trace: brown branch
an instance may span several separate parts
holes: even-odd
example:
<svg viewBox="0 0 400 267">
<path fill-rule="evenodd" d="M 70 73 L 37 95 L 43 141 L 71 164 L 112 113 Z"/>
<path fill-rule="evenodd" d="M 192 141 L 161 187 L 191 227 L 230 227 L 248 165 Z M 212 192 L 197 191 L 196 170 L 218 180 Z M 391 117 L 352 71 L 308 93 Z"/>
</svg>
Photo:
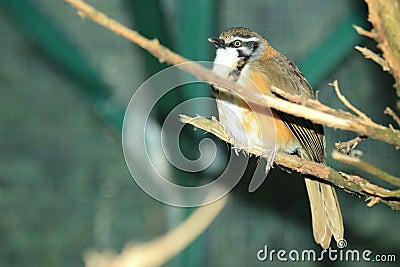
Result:
<svg viewBox="0 0 400 267">
<path fill-rule="evenodd" d="M 394 196 L 392 192 L 388 190 L 371 183 L 366 179 L 358 176 L 346 174 L 335 170 L 323 164 L 317 163 L 303 159 L 293 155 L 289 155 L 278 151 L 275 158 L 274 162 L 279 165 L 289 168 L 303 174 L 311 175 L 333 184 L 349 192 L 358 194 L 367 198 L 370 197 L 378 197 L 381 202 L 396 210 L 400 210 L 400 194 Z M 181 121 L 192 125 L 197 128 L 202 129 L 213 134 L 224 141 L 232 144 L 232 141 L 220 125 L 218 121 L 205 118 L 198 116 L 193 118 L 185 115 L 181 115 Z M 240 149 L 259 157 L 268 157 L 268 155 L 264 155 L 261 147 L 257 146 L 253 146 L 251 147 L 237 147 Z M 397 199 L 391 199 L 395 197 Z"/>
<path fill-rule="evenodd" d="M 358 34 L 368 37 L 372 39 L 376 37 L 375 33 L 372 31 L 368 31 L 357 25 L 352 25 L 352 27 L 356 30 Z"/>
<path fill-rule="evenodd" d="M 399 127 L 400 125 L 400 119 L 398 115 L 389 107 L 386 107 L 385 111 L 384 109 L 384 114 L 391 116 L 395 122 L 396 122 Z"/>
<path fill-rule="evenodd" d="M 166 262 L 186 247 L 208 227 L 225 206 L 227 202 L 228 195 L 210 204 L 198 208 L 181 224 L 165 234 L 154 239 L 148 242 L 136 243 L 126 246 L 119 255 L 112 252 L 91 250 L 87 251 L 84 256 L 85 266 L 92 267 L 150 267 L 160 266 Z M 214 191 L 209 193 L 210 196 L 221 193 L 219 188 L 215 188 Z"/>
<path fill-rule="evenodd" d="M 109 18 L 81 0 L 64 0 L 79 9 L 80 15 L 86 17 L 137 44 L 149 52 L 161 61 L 174 65 L 183 70 L 196 76 L 199 80 L 203 80 L 210 83 L 220 85 L 236 93 L 242 98 L 250 102 L 260 106 L 268 106 L 286 113 L 305 118 L 330 127 L 356 132 L 360 135 L 366 135 L 374 139 L 382 141 L 396 146 L 400 146 L 400 131 L 389 128 L 372 122 L 368 122 L 356 116 L 342 111 L 338 111 L 326 106 L 315 100 L 308 100 L 299 105 L 273 96 L 267 96 L 252 92 L 252 90 L 246 90 L 237 83 L 218 76 L 211 71 L 175 53 L 163 46 L 156 40 L 148 40 L 135 31 L 131 30 L 114 20 Z M 190 62 L 192 64 L 181 64 Z"/>
<path fill-rule="evenodd" d="M 333 86 L 338 97 L 341 102 L 348 108 L 355 113 L 361 118 L 367 122 L 368 123 L 372 123 L 372 120 L 366 115 L 358 109 L 351 104 L 347 99 L 340 91 L 338 83 L 338 81 L 336 80 L 329 84 L 329 85 Z"/>
<path fill-rule="evenodd" d="M 108 17 L 103 13 L 98 11 L 93 7 L 84 1 L 80 0 L 64 0 L 67 2 L 78 10 L 78 15 L 83 18 L 88 18 L 100 25 L 101 25 L 117 34 L 122 36 L 146 50 L 159 60 L 161 62 L 167 62 L 173 65 L 190 62 L 189 60 L 173 52 L 167 48 L 161 45 L 157 39 L 150 40 L 142 36 L 141 34 L 126 27 L 120 23 Z"/>
<path fill-rule="evenodd" d="M 369 20 L 373 26 L 373 38 L 378 44 L 378 48 L 382 50 L 384 59 L 385 59 L 396 82 L 395 86 L 396 88 L 397 96 L 400 97 L 400 0 L 365 0 L 368 6 L 369 12 Z"/>
<path fill-rule="evenodd" d="M 365 47 L 356 46 L 355 49 L 362 53 L 363 54 L 365 58 L 373 60 L 376 63 L 382 67 L 383 71 L 390 71 L 390 69 L 386 61 L 381 57 L 372 51 Z"/>
<path fill-rule="evenodd" d="M 369 163 L 365 162 L 358 158 L 346 155 L 343 154 L 333 150 L 332 154 L 332 158 L 341 162 L 344 163 L 355 166 L 391 184 L 400 187 L 400 178 L 399 178 L 388 173 Z M 398 196 L 400 197 L 400 193 Z"/>
<path fill-rule="evenodd" d="M 344 142 L 339 142 L 335 143 L 335 145 L 336 149 L 340 150 L 343 154 L 349 154 L 351 150 L 355 149 L 361 141 L 366 139 L 368 137 L 364 136 L 357 136 L 357 137 L 348 141 Z"/>
</svg>

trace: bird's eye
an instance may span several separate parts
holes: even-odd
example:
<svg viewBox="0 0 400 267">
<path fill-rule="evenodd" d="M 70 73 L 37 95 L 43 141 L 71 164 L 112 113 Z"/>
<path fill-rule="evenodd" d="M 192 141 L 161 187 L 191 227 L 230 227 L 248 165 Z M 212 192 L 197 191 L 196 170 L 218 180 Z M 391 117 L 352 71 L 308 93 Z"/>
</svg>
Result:
<svg viewBox="0 0 400 267">
<path fill-rule="evenodd" d="M 233 44 L 235 48 L 236 46 L 237 48 L 241 46 L 242 42 L 241 44 L 241 41 L 237 40 L 236 41 L 235 40 Z"/>
</svg>

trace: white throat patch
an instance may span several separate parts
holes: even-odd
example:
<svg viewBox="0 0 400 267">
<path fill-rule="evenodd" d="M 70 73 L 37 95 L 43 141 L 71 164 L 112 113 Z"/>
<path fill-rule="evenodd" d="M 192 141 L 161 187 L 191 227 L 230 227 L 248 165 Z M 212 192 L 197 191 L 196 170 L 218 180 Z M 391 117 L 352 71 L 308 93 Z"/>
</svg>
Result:
<svg viewBox="0 0 400 267">
<path fill-rule="evenodd" d="M 220 76 L 227 78 L 229 74 L 238 61 L 239 59 L 239 55 L 236 49 L 237 48 L 228 47 L 224 48 L 218 48 L 216 51 L 216 57 L 214 61 L 213 71 Z"/>
</svg>

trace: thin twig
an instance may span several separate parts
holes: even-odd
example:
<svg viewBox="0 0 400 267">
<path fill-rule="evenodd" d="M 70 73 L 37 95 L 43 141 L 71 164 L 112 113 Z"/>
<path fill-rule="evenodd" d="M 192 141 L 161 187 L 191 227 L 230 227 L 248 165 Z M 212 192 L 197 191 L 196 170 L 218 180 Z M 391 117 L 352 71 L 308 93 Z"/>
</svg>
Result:
<svg viewBox="0 0 400 267">
<path fill-rule="evenodd" d="M 357 25 L 352 25 L 352 26 L 357 32 L 359 34 L 370 38 L 373 39 L 376 37 L 375 33 L 372 31 L 368 31 Z"/>
<path fill-rule="evenodd" d="M 337 80 L 334 80 L 333 83 L 328 84 L 332 86 L 333 86 L 338 97 L 346 107 L 353 111 L 355 113 L 361 118 L 367 122 L 370 123 L 372 123 L 372 121 L 368 116 L 352 105 L 340 91 L 339 87 L 338 82 Z"/>
<path fill-rule="evenodd" d="M 373 60 L 375 62 L 382 67 L 383 71 L 390 71 L 390 68 L 385 59 L 381 57 L 372 51 L 365 47 L 355 46 L 356 47 L 354 48 L 363 54 L 365 58 Z"/>
<path fill-rule="evenodd" d="M 378 197 L 374 197 L 372 196 L 367 198 L 364 200 L 369 202 L 366 205 L 369 207 L 371 207 L 377 203 L 382 199 Z"/>
<path fill-rule="evenodd" d="M 384 114 L 391 116 L 398 126 L 400 126 L 400 119 L 398 115 L 389 107 L 386 107 L 385 111 L 384 109 Z"/>
<path fill-rule="evenodd" d="M 335 147 L 343 153 L 348 155 L 350 151 L 356 148 L 361 141 L 366 139 L 368 137 L 366 136 L 357 136 L 357 137 L 345 142 L 339 142 L 335 143 Z"/>
<path fill-rule="evenodd" d="M 302 104 L 298 104 L 272 96 L 260 94 L 244 88 L 237 83 L 218 76 L 211 71 L 173 52 L 167 48 L 159 44 L 158 40 L 149 40 L 142 36 L 138 33 L 127 28 L 116 21 L 109 18 L 102 13 L 97 11 L 91 6 L 80 0 L 64 0 L 79 9 L 84 16 L 124 37 L 145 49 L 161 61 L 174 65 L 183 70 L 194 75 L 199 79 L 213 84 L 217 84 L 233 91 L 248 102 L 263 107 L 267 106 L 295 116 L 306 118 L 317 123 L 327 125 L 325 126 L 356 132 L 361 135 L 366 135 L 371 138 L 385 142 L 396 146 L 400 146 L 400 131 L 389 128 L 344 112 L 335 110 L 314 100 Z M 331 112 L 326 112 L 326 110 L 331 110 Z"/>
<path fill-rule="evenodd" d="M 355 166 L 381 179 L 393 185 L 400 187 L 400 178 L 399 178 L 388 173 L 369 163 L 365 162 L 358 158 L 349 156 L 338 152 L 333 150 L 332 154 L 332 158 L 339 161 L 350 165 Z"/>
</svg>

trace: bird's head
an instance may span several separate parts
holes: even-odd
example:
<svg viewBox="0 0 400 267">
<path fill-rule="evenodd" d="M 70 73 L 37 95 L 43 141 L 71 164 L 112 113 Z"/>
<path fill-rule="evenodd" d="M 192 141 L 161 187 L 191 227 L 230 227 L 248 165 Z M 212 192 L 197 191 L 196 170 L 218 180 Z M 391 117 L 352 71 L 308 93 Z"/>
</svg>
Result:
<svg viewBox="0 0 400 267">
<path fill-rule="evenodd" d="M 240 71 L 245 67 L 245 65 L 256 60 L 261 57 L 267 42 L 257 33 L 248 28 L 240 27 L 235 27 L 226 30 L 221 33 L 219 37 L 213 37 L 208 39 L 216 48 L 216 56 L 214 62 L 215 65 L 222 65 Z"/>
</svg>

